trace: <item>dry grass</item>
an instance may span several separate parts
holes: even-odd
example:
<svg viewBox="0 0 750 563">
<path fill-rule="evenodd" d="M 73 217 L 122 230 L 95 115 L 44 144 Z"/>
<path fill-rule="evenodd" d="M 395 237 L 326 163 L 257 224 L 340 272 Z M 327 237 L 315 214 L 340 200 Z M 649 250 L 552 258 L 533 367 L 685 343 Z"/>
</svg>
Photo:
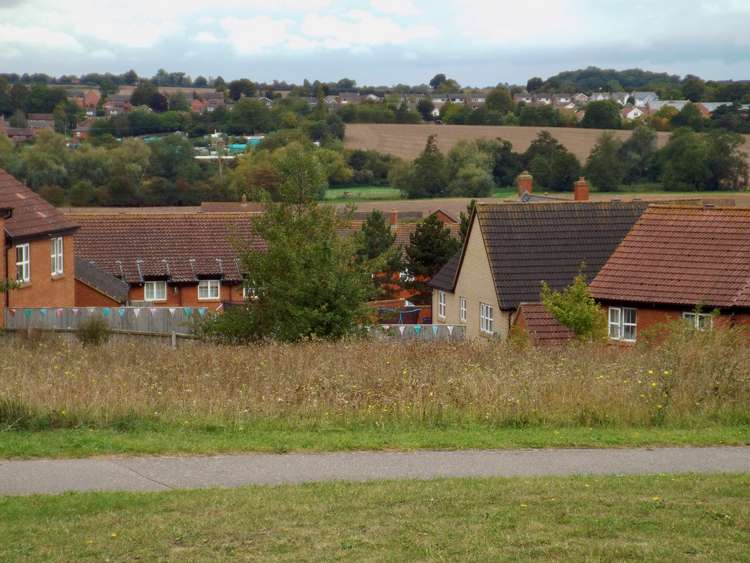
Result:
<svg viewBox="0 0 750 563">
<path fill-rule="evenodd" d="M 392 344 L 368 341 L 235 347 L 201 344 L 172 350 L 151 342 L 111 342 L 100 347 L 83 347 L 73 341 L 47 340 L 32 343 L 7 339 L 0 341 L 0 428 L 48 428 L 84 425 L 115 425 L 131 419 L 186 424 L 213 422 L 232 426 L 260 420 L 289 427 L 314 424 L 382 425 L 412 423 L 433 428 L 461 422 L 511 427 L 538 424 L 579 425 L 685 425 L 711 423 L 748 423 L 750 408 L 750 351 L 744 338 L 727 330 L 707 334 L 675 335 L 660 346 L 623 349 L 593 344 L 574 345 L 562 350 L 536 350 L 485 342 L 450 344 Z"/>
<path fill-rule="evenodd" d="M 500 126 L 446 125 L 425 124 L 414 125 L 388 124 L 346 124 L 345 147 L 353 149 L 372 149 L 391 154 L 406 159 L 413 159 L 421 153 L 430 134 L 437 134 L 438 147 L 445 153 L 462 140 L 503 138 L 511 142 L 516 152 L 524 152 L 540 131 L 547 130 L 580 160 L 584 162 L 604 130 L 594 129 L 544 127 Z M 667 141 L 670 134 L 660 131 L 657 135 L 657 146 L 662 147 Z M 627 130 L 613 131 L 618 138 L 627 139 L 632 132 Z M 742 149 L 750 156 L 750 135 L 745 135 L 746 142 Z"/>
</svg>

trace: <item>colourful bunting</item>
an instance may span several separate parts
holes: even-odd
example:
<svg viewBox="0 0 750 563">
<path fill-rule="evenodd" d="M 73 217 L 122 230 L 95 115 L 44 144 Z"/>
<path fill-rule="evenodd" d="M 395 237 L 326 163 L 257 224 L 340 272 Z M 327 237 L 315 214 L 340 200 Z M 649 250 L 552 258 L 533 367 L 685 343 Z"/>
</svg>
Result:
<svg viewBox="0 0 750 563">
<path fill-rule="evenodd" d="M 192 308 L 188 307 L 184 307 L 183 310 L 183 314 L 186 316 L 191 316 L 193 311 L 192 312 Z"/>
<path fill-rule="evenodd" d="M 105 307 L 102 309 L 102 313 L 104 317 L 109 317 L 111 311 L 109 307 Z"/>
<path fill-rule="evenodd" d="M 45 308 L 40 308 L 42 309 L 39 309 L 40 316 L 45 317 L 47 316 L 48 312 L 49 311 Z"/>
<path fill-rule="evenodd" d="M 422 328 L 421 325 L 415 325 L 414 327 L 414 331 L 417 336 L 419 336 L 421 333 Z"/>
<path fill-rule="evenodd" d="M 438 332 L 439 332 L 439 326 L 437 325 L 432 325 L 432 328 L 433 336 L 437 336 Z"/>
<path fill-rule="evenodd" d="M 176 308 L 171 308 L 171 307 L 167 310 L 169 310 L 170 316 L 172 316 L 173 317 L 176 311 Z"/>
<path fill-rule="evenodd" d="M 125 317 L 126 311 L 127 310 L 123 307 L 119 307 L 121 308 L 118 308 L 118 313 L 121 318 Z"/>
<path fill-rule="evenodd" d="M 73 308 L 72 311 L 74 315 L 78 315 L 79 313 L 79 309 L 77 308 Z"/>
<path fill-rule="evenodd" d="M 60 308 L 59 308 L 57 309 L 56 310 L 56 317 L 61 318 L 63 318 L 62 317 L 64 313 L 64 309 Z"/>
<path fill-rule="evenodd" d="M 203 317 L 207 312 L 207 308 L 203 307 L 200 307 L 198 310 L 200 316 Z"/>
<path fill-rule="evenodd" d="M 138 318 L 141 312 L 141 309 L 139 308 L 134 308 L 133 311 L 135 317 Z"/>
<path fill-rule="evenodd" d="M 400 325 L 399 328 L 400 334 L 403 336 L 405 330 L 405 326 L 404 325 Z"/>
<path fill-rule="evenodd" d="M 30 309 L 24 309 L 24 315 L 27 319 L 32 317 L 33 311 Z"/>
<path fill-rule="evenodd" d="M 453 334 L 454 326 L 450 325 L 447 326 L 447 328 L 450 336 L 451 335 Z"/>
</svg>

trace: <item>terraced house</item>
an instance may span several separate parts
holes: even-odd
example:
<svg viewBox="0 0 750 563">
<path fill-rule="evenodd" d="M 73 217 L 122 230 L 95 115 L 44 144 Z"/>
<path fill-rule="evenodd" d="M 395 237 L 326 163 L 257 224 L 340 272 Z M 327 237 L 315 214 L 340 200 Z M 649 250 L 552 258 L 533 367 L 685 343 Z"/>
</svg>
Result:
<svg viewBox="0 0 750 563">
<path fill-rule="evenodd" d="M 108 277 L 102 284 L 102 275 L 90 280 L 90 286 L 100 286 L 99 294 L 112 296 L 119 288 L 112 278 L 127 285 L 126 295 L 128 304 L 147 304 L 155 306 L 184 306 L 217 309 L 227 302 L 242 302 L 248 293 L 240 257 L 244 248 L 262 249 L 266 245 L 251 229 L 252 215 L 247 213 L 110 213 L 104 214 L 75 215 L 75 221 L 81 225 L 76 235 L 76 259 Z"/>
<path fill-rule="evenodd" d="M 74 235 L 77 225 L 35 193 L 5 171 L 0 168 L 0 221 L 2 225 L 1 233 L 4 251 L 0 265 L 2 278 L 9 287 L 2 296 L 3 321 L 5 309 L 14 309 L 18 307 L 72 307 L 75 303 Z"/>
<path fill-rule="evenodd" d="M 523 304 L 539 303 L 542 281 L 559 290 L 568 286 L 581 270 L 589 281 L 593 279 L 647 207 L 645 202 L 610 202 L 573 201 L 533 203 L 479 203 L 472 215 L 470 229 L 462 248 L 431 281 L 433 292 L 433 323 L 452 325 L 466 325 L 468 337 L 484 336 L 506 338 L 509 333 Z"/>
</svg>

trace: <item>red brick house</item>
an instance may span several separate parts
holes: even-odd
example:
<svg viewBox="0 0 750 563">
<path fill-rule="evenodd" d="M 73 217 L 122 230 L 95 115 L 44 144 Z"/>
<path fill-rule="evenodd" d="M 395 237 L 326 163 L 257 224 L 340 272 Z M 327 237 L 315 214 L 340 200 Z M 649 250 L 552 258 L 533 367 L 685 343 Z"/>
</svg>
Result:
<svg viewBox="0 0 750 563">
<path fill-rule="evenodd" d="M 0 168 L 0 205 L 3 227 L 1 236 L 4 250 L 0 264 L 2 280 L 14 281 L 15 287 L 2 293 L 2 309 L 14 309 L 18 307 L 73 307 L 75 302 L 74 233 L 78 226 L 38 195 Z"/>
<path fill-rule="evenodd" d="M 252 230 L 252 216 L 246 213 L 136 214 L 108 214 L 74 215 L 81 227 L 76 234 L 76 257 L 99 270 L 128 284 L 127 299 L 129 303 L 148 303 L 157 306 L 182 306 L 218 308 L 225 302 L 242 302 L 245 296 L 243 287 L 244 275 L 239 259 L 241 248 L 263 249 L 266 245 Z"/>
<path fill-rule="evenodd" d="M 607 310 L 609 334 L 611 341 L 635 342 L 642 331 L 665 321 L 683 319 L 700 329 L 709 328 L 714 321 L 711 311 L 718 310 L 720 314 L 715 322 L 730 325 L 750 325 L 750 208 L 735 208 L 668 206 L 651 206 L 639 219 L 591 283 L 591 293 Z"/>
</svg>

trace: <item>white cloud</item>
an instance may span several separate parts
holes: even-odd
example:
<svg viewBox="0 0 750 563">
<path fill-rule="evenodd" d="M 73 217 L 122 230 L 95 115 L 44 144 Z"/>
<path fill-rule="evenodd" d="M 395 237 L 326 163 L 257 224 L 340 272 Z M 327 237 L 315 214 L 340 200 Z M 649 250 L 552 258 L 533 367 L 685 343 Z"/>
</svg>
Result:
<svg viewBox="0 0 750 563">
<path fill-rule="evenodd" d="M 116 59 L 116 55 L 111 51 L 107 49 L 98 49 L 91 52 L 90 55 L 91 58 L 103 60 L 112 60 Z"/>
<path fill-rule="evenodd" d="M 411 0 L 370 0 L 371 6 L 376 10 L 384 13 L 388 15 L 407 17 L 420 15 L 422 13 Z"/>
<path fill-rule="evenodd" d="M 265 16 L 258 16 L 249 18 L 242 18 L 228 17 L 221 20 L 221 25 L 226 33 L 228 40 L 238 54 L 251 55 L 265 52 L 289 43 L 292 39 L 290 32 L 294 22 L 288 19 L 276 19 Z"/>
<path fill-rule="evenodd" d="M 50 30 L 40 26 L 19 26 L 11 24 L 0 23 L 0 47 L 7 46 L 15 46 L 15 48 L 36 48 L 44 50 L 50 49 L 77 52 L 83 51 L 83 48 L 76 38 L 66 33 Z"/>
<path fill-rule="evenodd" d="M 201 31 L 195 36 L 195 40 L 200 43 L 209 44 L 214 44 L 221 43 L 223 40 L 212 32 L 206 31 Z"/>
<path fill-rule="evenodd" d="M 439 35 L 439 30 L 432 26 L 419 25 L 413 26 L 403 26 L 389 18 L 375 15 L 367 11 L 355 10 L 347 13 L 344 17 L 333 15 L 312 15 L 306 16 L 300 27 L 304 35 L 319 41 L 328 49 L 343 49 L 357 47 L 373 47 L 385 45 L 400 45 L 414 40 L 431 38 Z"/>
</svg>

